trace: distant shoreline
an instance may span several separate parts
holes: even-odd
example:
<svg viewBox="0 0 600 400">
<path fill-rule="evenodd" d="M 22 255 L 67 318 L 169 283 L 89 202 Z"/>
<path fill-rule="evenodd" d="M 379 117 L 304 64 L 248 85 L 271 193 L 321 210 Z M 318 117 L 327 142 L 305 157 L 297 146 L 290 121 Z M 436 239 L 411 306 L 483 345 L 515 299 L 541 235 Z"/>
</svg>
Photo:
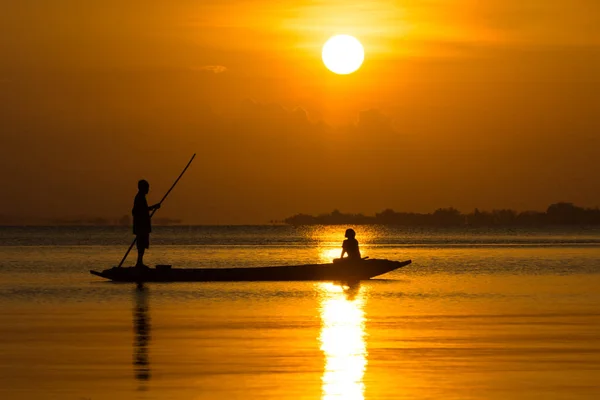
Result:
<svg viewBox="0 0 600 400">
<path fill-rule="evenodd" d="M 283 223 L 296 226 L 305 225 L 372 225 L 418 227 L 538 227 L 561 226 L 595 226 L 600 225 L 600 208 L 580 208 L 572 203 L 561 202 L 550 205 L 545 212 L 533 211 L 518 212 L 514 210 L 506 209 L 487 211 L 480 211 L 476 208 L 472 213 L 464 214 L 454 208 L 440 208 L 432 213 L 397 212 L 391 209 L 387 209 L 372 216 L 366 216 L 362 214 L 344 214 L 337 210 L 330 213 L 316 216 L 304 214 L 297 214 L 282 221 Z"/>
<path fill-rule="evenodd" d="M 0 226 L 87 226 L 113 226 L 132 227 L 132 222 L 128 215 L 117 219 L 111 219 L 100 217 L 86 217 L 64 218 L 43 219 L 41 218 L 29 218 L 9 217 L 0 215 Z M 153 218 L 153 226 L 168 226 L 185 225 L 181 219 L 165 218 Z"/>
<path fill-rule="evenodd" d="M 423 228 L 436 227 L 511 227 L 542 228 L 572 226 L 577 227 L 587 227 L 600 226 L 600 208 L 580 208 L 572 203 L 561 202 L 550 205 L 545 212 L 537 211 L 518 211 L 507 209 L 480 211 L 476 208 L 472 213 L 462 213 L 454 208 L 440 208 L 431 213 L 397 212 L 391 209 L 387 209 L 372 216 L 345 213 L 335 210 L 329 214 L 311 215 L 301 213 L 281 220 L 273 220 L 264 223 L 240 224 L 217 224 L 187 223 L 180 219 L 168 218 L 153 218 L 153 225 L 157 227 L 229 226 L 327 226 L 338 225 L 353 226 L 368 225 L 391 226 Z M 131 220 L 126 216 L 116 219 L 97 217 L 56 218 L 52 219 L 10 217 L 5 215 L 0 215 L 0 227 L 122 227 L 131 228 Z"/>
<path fill-rule="evenodd" d="M 355 224 L 351 223 L 329 224 L 312 224 L 296 225 L 276 223 L 270 224 L 192 224 L 170 225 L 153 225 L 156 229 L 155 233 L 159 232 L 160 228 L 188 229 L 205 228 L 272 228 L 276 227 L 281 228 L 326 227 L 337 227 L 341 230 L 354 227 L 356 229 L 361 226 L 370 227 L 380 227 L 404 229 L 431 230 L 451 231 L 460 230 L 499 229 L 534 230 L 558 230 L 562 229 L 585 230 L 596 230 L 600 231 L 600 224 L 559 224 L 537 225 L 458 225 L 454 226 L 430 225 L 369 224 Z M 9 229 L 80 229 L 84 230 L 89 229 L 98 229 L 102 228 L 127 232 L 131 232 L 132 227 L 119 225 L 59 225 L 37 224 L 0 224 L 0 230 Z"/>
</svg>

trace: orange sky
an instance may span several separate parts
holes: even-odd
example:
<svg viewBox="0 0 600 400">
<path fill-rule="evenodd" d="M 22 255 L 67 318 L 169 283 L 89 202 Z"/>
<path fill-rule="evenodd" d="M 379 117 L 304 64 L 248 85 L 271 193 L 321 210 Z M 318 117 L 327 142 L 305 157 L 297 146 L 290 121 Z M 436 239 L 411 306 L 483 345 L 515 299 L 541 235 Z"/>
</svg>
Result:
<svg viewBox="0 0 600 400">
<path fill-rule="evenodd" d="M 122 1 L 27 0 L 0 5 L 0 149 L 1 215 L 24 217 L 102 216 L 113 218 L 129 213 L 138 178 L 151 181 L 150 201 L 159 200 L 194 151 L 198 158 L 159 214 L 194 223 L 264 223 L 300 212 L 319 213 L 334 210 L 371 214 L 385 209 L 428 212 L 451 205 L 465 211 L 496 208 L 541 209 L 556 201 L 571 201 L 582 206 L 600 206 L 600 47 L 600 2 L 595 0 L 547 1 L 540 0 L 318 1 Z M 326 70 L 319 57 L 323 42 L 336 32 L 356 35 L 365 47 L 365 63 L 358 73 L 340 77 Z"/>
</svg>

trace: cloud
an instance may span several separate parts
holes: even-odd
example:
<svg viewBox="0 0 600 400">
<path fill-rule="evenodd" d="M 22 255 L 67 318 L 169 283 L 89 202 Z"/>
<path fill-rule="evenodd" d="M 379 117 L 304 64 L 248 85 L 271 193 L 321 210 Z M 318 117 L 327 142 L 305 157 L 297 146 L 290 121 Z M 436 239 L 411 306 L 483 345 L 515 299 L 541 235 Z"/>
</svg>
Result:
<svg viewBox="0 0 600 400">
<path fill-rule="evenodd" d="M 200 67 L 194 68 L 195 70 L 200 71 L 204 71 L 211 72 L 217 74 L 226 72 L 228 69 L 227 67 L 220 65 L 206 65 Z"/>
<path fill-rule="evenodd" d="M 358 116 L 358 120 L 356 124 L 357 128 L 364 130 L 387 131 L 391 130 L 392 124 L 391 118 L 384 114 L 378 109 L 371 108 L 366 110 L 361 111 Z"/>
<path fill-rule="evenodd" d="M 289 109 L 278 103 L 261 103 L 250 98 L 246 98 L 240 103 L 236 117 L 240 120 L 245 121 L 249 120 L 260 121 L 269 125 L 276 124 L 298 124 L 298 127 L 304 128 L 309 122 L 308 114 L 304 108 L 300 107 Z"/>
</svg>

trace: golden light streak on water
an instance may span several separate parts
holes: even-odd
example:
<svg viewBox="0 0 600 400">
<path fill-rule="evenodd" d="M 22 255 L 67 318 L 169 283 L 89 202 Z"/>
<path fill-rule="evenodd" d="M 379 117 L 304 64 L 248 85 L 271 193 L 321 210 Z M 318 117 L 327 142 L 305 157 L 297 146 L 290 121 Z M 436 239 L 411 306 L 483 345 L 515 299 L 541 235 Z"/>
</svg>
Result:
<svg viewBox="0 0 600 400">
<path fill-rule="evenodd" d="M 365 339 L 365 329 L 364 300 L 363 288 L 359 287 L 344 288 L 340 286 L 328 283 L 317 284 L 321 296 L 320 305 L 320 312 L 322 323 L 320 338 L 321 348 L 325 356 L 325 362 L 322 380 L 322 400 L 340 399 L 363 400 L 365 388 L 363 379 L 367 364 L 367 351 Z"/>
<path fill-rule="evenodd" d="M 341 246 L 337 247 L 320 247 L 319 250 L 319 262 L 324 263 L 328 263 L 332 262 L 334 258 L 339 258 L 341 254 Z"/>
</svg>

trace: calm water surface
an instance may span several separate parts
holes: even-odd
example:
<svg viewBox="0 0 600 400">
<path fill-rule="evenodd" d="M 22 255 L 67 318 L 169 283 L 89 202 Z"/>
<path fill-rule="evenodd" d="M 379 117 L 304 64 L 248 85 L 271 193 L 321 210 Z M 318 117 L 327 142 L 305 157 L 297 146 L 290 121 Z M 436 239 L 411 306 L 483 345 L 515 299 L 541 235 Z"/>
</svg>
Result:
<svg viewBox="0 0 600 400">
<path fill-rule="evenodd" d="M 600 389 L 600 233 L 593 229 L 559 230 L 408 230 L 366 226 L 356 228 L 363 254 L 372 258 L 413 259 L 413 265 L 352 287 L 323 282 L 149 284 L 141 290 L 132 285 L 108 283 L 89 275 L 88 269 L 105 269 L 117 264 L 132 238 L 127 228 L 0 228 L 0 399 L 471 399 L 597 399 Z M 156 227 L 146 261 L 150 264 L 166 263 L 184 267 L 204 266 L 219 267 L 293 264 L 328 261 L 338 256 L 345 227 L 294 228 L 290 227 Z"/>
</svg>

